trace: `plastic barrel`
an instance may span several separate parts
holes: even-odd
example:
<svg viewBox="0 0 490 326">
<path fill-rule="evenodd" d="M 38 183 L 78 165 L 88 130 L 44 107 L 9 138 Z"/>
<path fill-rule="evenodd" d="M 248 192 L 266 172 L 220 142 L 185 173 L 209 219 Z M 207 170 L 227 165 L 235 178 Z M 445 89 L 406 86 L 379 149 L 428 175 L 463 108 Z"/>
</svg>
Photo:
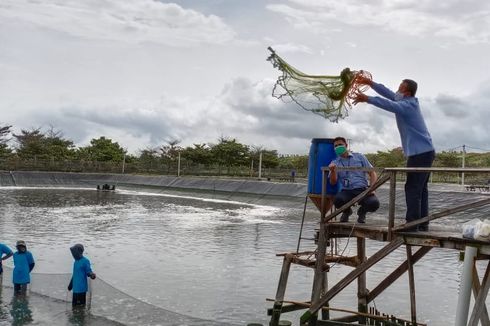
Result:
<svg viewBox="0 0 490 326">
<path fill-rule="evenodd" d="M 316 138 L 312 139 L 309 153 L 308 172 L 308 196 L 315 204 L 320 211 L 321 208 L 322 180 L 322 167 L 327 167 L 336 156 L 333 144 L 334 140 L 330 138 Z M 338 192 L 338 184 L 332 186 L 327 178 L 327 190 L 326 188 L 327 195 L 332 196 Z M 332 202 L 330 202 L 326 208 L 329 209 Z"/>
</svg>

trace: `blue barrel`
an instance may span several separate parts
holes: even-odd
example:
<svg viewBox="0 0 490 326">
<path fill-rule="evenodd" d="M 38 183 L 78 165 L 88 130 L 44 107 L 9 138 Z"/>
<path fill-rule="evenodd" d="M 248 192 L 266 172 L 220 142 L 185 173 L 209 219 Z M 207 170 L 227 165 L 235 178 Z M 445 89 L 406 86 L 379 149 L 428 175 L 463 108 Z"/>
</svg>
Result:
<svg viewBox="0 0 490 326">
<path fill-rule="evenodd" d="M 330 138 L 316 138 L 311 141 L 308 166 L 308 195 L 321 196 L 322 190 L 322 173 L 321 168 L 326 167 L 330 164 L 332 160 L 336 158 L 336 154 L 334 148 L 334 140 Z M 338 191 L 338 183 L 335 185 L 331 185 L 327 178 L 327 195 L 335 195 Z"/>
</svg>

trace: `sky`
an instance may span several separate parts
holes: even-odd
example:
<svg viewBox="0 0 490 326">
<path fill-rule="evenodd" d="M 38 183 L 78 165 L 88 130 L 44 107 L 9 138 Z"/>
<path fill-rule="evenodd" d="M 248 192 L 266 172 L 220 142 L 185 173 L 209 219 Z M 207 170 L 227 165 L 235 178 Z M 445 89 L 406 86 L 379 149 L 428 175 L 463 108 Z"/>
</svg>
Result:
<svg viewBox="0 0 490 326">
<path fill-rule="evenodd" d="M 315 75 L 338 75 L 343 68 L 369 71 L 375 80 L 395 90 L 403 78 L 415 79 L 419 85 L 417 96 L 437 151 L 448 150 L 466 144 L 475 150 L 490 149 L 490 2 L 477 0 L 342 0 L 181 0 L 175 1 L 137 0 L 0 0 L 0 125 L 13 125 L 14 133 L 35 128 L 46 130 L 53 127 L 78 146 L 87 146 L 91 139 L 104 136 L 112 139 L 132 153 L 163 145 L 168 141 L 179 140 L 182 147 L 198 143 L 217 143 L 220 137 L 235 138 L 240 142 L 252 146 L 278 150 L 282 154 L 307 154 L 312 139 L 341 136 L 350 139 L 352 150 L 368 153 L 389 150 L 401 145 L 393 114 L 366 104 L 359 104 L 351 109 L 348 117 L 335 124 L 289 103 L 285 103 L 271 96 L 273 86 L 280 73 L 267 60 L 269 46 L 291 64 L 303 72 Z"/>
</svg>

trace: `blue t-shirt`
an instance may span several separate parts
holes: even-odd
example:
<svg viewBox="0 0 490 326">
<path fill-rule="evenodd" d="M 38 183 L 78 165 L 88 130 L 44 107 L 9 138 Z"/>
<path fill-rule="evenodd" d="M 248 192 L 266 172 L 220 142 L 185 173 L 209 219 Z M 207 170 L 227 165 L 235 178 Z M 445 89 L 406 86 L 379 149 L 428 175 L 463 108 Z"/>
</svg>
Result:
<svg viewBox="0 0 490 326">
<path fill-rule="evenodd" d="M 92 273 L 90 262 L 87 258 L 83 257 L 78 260 L 74 260 L 73 270 L 72 283 L 73 289 L 72 287 L 73 293 L 84 293 L 88 291 L 88 285 L 87 276 Z"/>
<path fill-rule="evenodd" d="M 337 171 L 337 184 L 340 184 L 342 190 L 349 190 L 368 187 L 368 182 L 366 176 L 367 172 L 363 171 Z M 362 167 L 371 168 L 372 166 L 365 156 L 360 153 L 350 152 L 347 158 L 340 156 L 333 160 L 334 164 L 339 167 Z"/>
<path fill-rule="evenodd" d="M 35 262 L 32 255 L 29 251 L 24 252 L 26 253 L 15 252 L 13 256 L 14 261 L 13 280 L 13 284 L 25 284 L 30 283 L 30 272 L 29 265 Z"/>
</svg>

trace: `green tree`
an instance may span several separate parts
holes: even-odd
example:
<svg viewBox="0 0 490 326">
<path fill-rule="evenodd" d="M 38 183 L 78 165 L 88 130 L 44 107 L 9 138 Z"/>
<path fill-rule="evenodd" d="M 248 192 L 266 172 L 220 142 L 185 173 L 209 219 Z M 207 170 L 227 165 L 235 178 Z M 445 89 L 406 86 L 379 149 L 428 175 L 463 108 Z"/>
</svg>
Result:
<svg viewBox="0 0 490 326">
<path fill-rule="evenodd" d="M 17 150 L 17 155 L 24 159 L 45 159 L 64 160 L 73 158 L 75 153 L 74 145 L 72 141 L 64 138 L 61 131 L 55 130 L 52 126 L 45 134 L 40 128 L 28 130 L 21 130 L 21 133 L 13 135 L 18 145 Z"/>
<path fill-rule="evenodd" d="M 436 167 L 461 167 L 462 162 L 461 153 L 453 152 L 448 152 L 442 151 L 444 152 L 437 153 L 435 159 L 433 166 Z"/>
<path fill-rule="evenodd" d="M 385 152 L 379 151 L 376 153 L 366 154 L 366 156 L 371 163 L 375 167 L 380 167 L 384 168 L 389 167 L 400 167 L 405 166 L 406 158 L 404 157 L 402 149 L 399 147 Z"/>
<path fill-rule="evenodd" d="M 179 152 L 182 151 L 182 147 L 178 146 L 178 144 L 182 141 L 178 140 L 168 140 L 165 145 L 163 145 L 159 148 L 160 154 L 161 157 L 164 163 L 168 164 L 177 160 Z"/>
<path fill-rule="evenodd" d="M 221 166 L 231 167 L 233 166 L 248 165 L 249 161 L 249 147 L 246 145 L 237 142 L 236 139 L 229 139 L 222 137 L 219 139 L 219 143 L 211 146 L 211 152 L 213 156 L 214 161 L 218 163 Z"/>
<path fill-rule="evenodd" d="M 109 162 L 119 162 L 123 161 L 126 151 L 116 142 L 114 142 L 110 139 L 103 136 L 96 139 L 92 139 L 89 146 L 79 148 L 77 152 L 80 159 L 88 160 L 92 161 Z"/>
<path fill-rule="evenodd" d="M 11 155 L 12 151 L 12 150 L 8 145 L 9 140 L 10 140 L 9 136 L 11 132 L 11 125 L 3 125 L 5 126 L 0 126 L 0 158 L 5 158 Z"/>
<path fill-rule="evenodd" d="M 212 155 L 210 147 L 206 144 L 193 144 L 194 147 L 189 147 L 189 146 L 182 150 L 182 157 L 194 163 L 207 165 L 211 163 L 212 163 Z"/>
<path fill-rule="evenodd" d="M 40 127 L 36 129 L 26 130 L 22 129 L 20 134 L 13 134 L 18 146 L 16 152 L 19 157 L 23 159 L 44 158 L 45 152 L 44 144 L 45 140 L 45 135 L 41 132 Z"/>
<path fill-rule="evenodd" d="M 300 169 L 306 170 L 308 167 L 309 160 L 309 156 L 307 155 L 296 155 L 298 156 L 293 156 L 291 160 L 292 166 L 294 168 L 298 170 L 302 170 Z"/>
<path fill-rule="evenodd" d="M 275 168 L 279 166 L 279 160 L 277 150 L 269 150 L 265 149 L 261 146 L 252 146 L 252 147 L 250 151 L 250 157 L 255 163 L 253 164 L 257 167 L 260 159 L 260 155 L 262 152 L 262 167 L 265 168 Z"/>
</svg>

